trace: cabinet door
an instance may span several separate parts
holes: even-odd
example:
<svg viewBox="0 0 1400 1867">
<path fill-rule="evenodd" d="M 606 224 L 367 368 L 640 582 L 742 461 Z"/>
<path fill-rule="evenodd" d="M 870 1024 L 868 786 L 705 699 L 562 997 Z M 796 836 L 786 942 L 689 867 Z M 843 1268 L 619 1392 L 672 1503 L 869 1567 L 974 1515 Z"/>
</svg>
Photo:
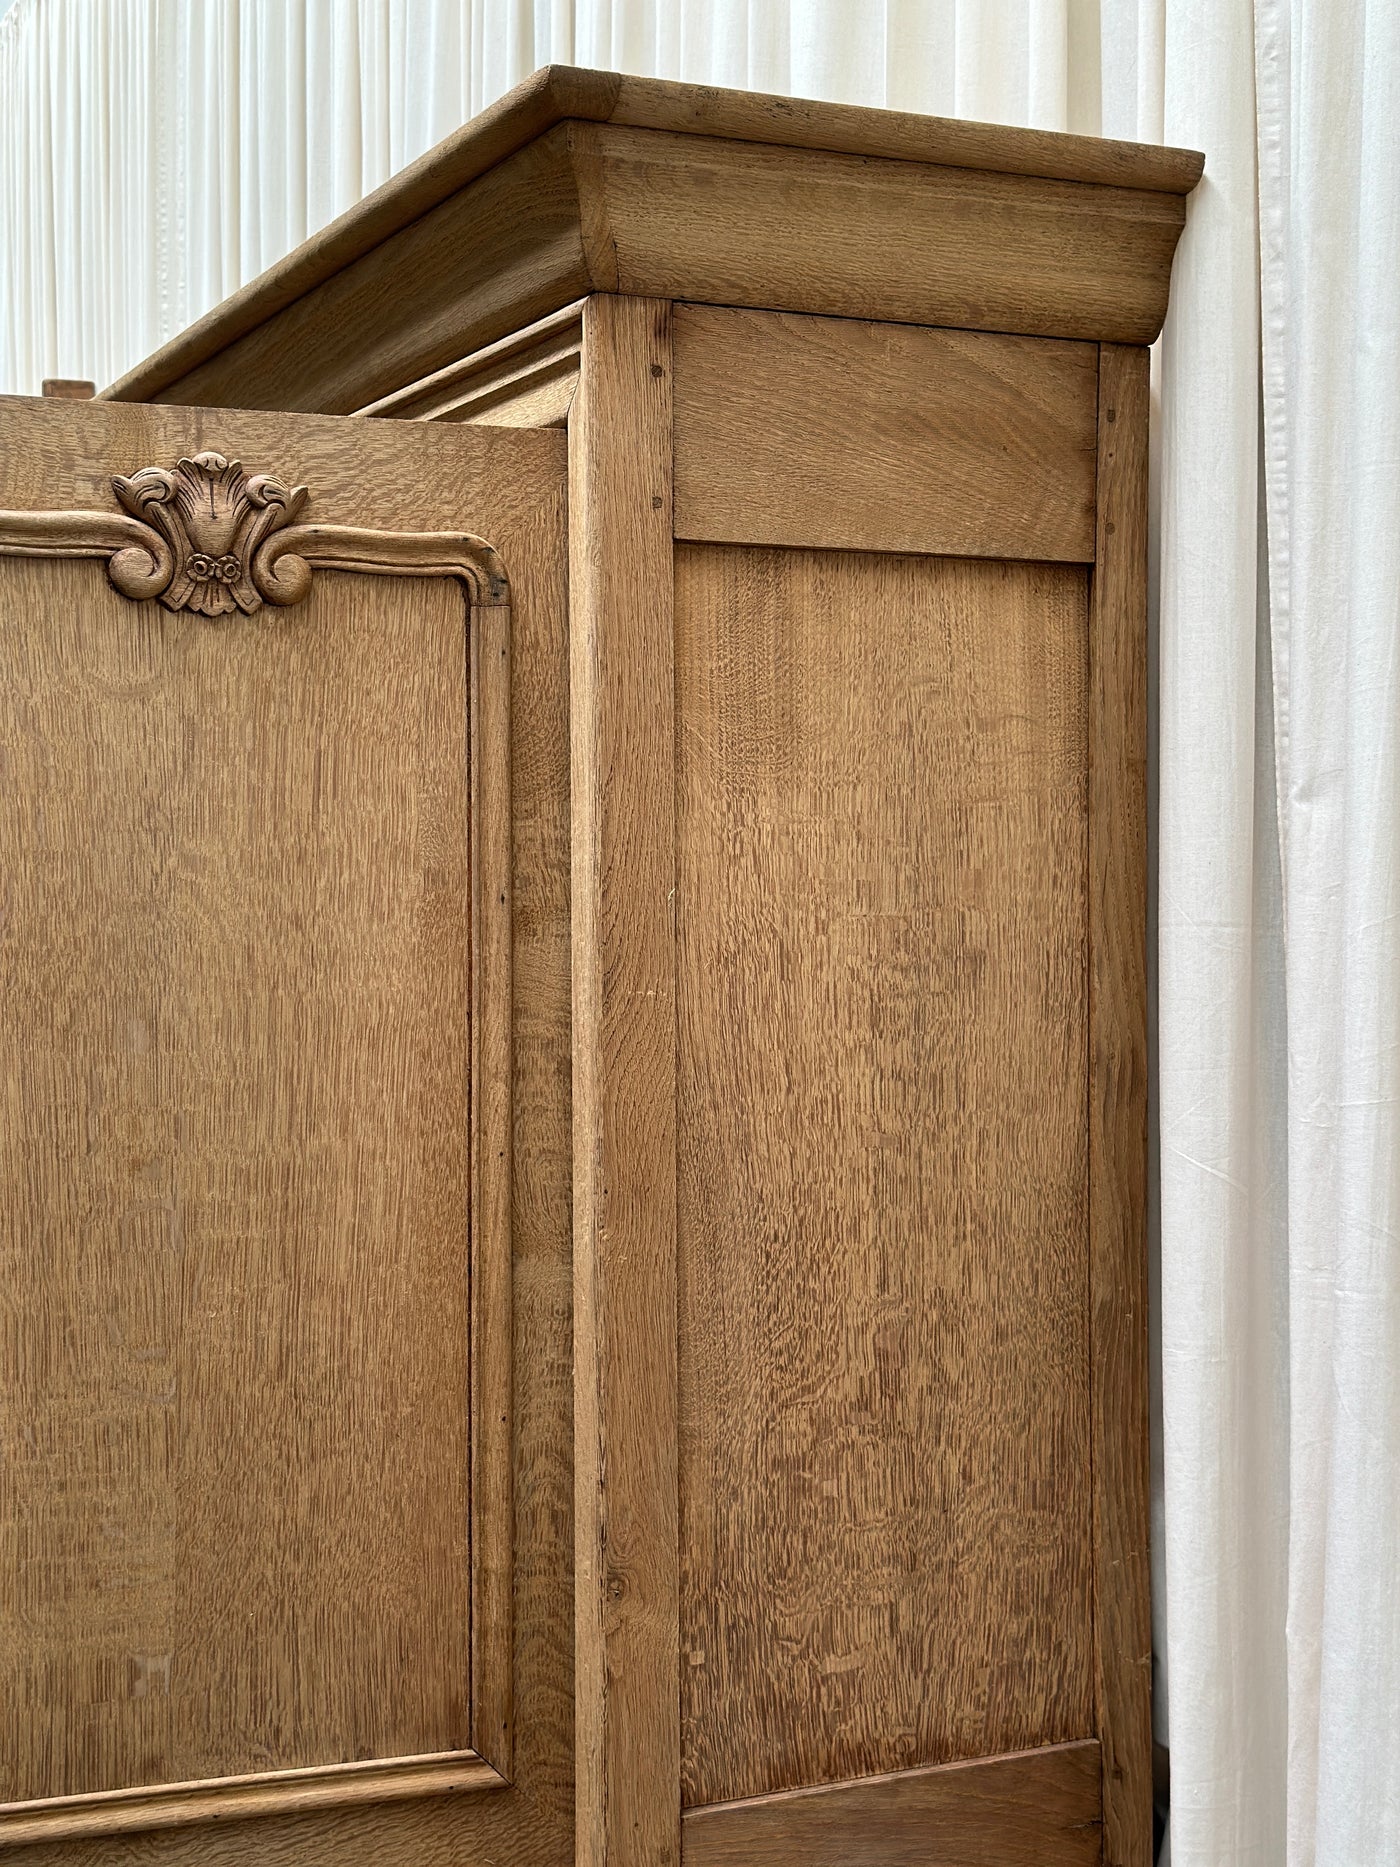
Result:
<svg viewBox="0 0 1400 1867">
<path fill-rule="evenodd" d="M 5 1348 L 0 1377 L 4 1486 L 0 1653 L 11 1712 L 0 1724 L 0 1842 L 35 1862 L 363 1863 L 488 1858 L 543 1864 L 571 1858 L 568 1140 L 568 828 L 562 435 L 226 411 L 0 401 L 0 707 L 5 1117 L 0 1132 Z"/>
</svg>

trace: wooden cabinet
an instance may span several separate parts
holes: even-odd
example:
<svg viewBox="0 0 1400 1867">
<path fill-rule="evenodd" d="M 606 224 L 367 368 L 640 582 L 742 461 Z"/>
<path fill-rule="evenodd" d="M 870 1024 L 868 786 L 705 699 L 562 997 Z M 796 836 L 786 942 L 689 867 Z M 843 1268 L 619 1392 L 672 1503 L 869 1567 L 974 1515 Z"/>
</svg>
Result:
<svg viewBox="0 0 1400 1867">
<path fill-rule="evenodd" d="M 16 1714 L 0 1733 L 0 1848 L 33 1865 L 669 1867 L 1145 1867 L 1150 1855 L 1144 1239 L 1144 752 L 1147 370 L 1196 155 L 555 69 L 539 75 L 92 403 L 0 401 L 0 666 L 7 787 L 4 1467 L 0 1642 Z"/>
</svg>

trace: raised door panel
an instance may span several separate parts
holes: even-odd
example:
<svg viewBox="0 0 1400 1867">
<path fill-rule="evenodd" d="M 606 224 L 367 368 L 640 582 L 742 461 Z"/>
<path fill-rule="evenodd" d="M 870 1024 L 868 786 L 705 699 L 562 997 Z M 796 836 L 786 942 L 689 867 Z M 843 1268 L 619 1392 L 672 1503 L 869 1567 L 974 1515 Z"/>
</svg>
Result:
<svg viewBox="0 0 1400 1867">
<path fill-rule="evenodd" d="M 0 680 L 11 704 L 0 862 L 11 881 L 6 1029 L 18 1070 L 5 1134 L 10 1322 L 18 1349 L 3 1394 L 10 1499 L 21 1533 L 11 1573 L 5 1671 L 25 1709 L 6 1773 L 8 1802 L 470 1748 L 469 1473 L 470 978 L 466 688 L 461 595 L 451 583 L 363 578 L 318 590 L 299 611 L 220 621 L 128 603 L 90 563 L 6 566 L 22 625 L 0 631 Z"/>
<path fill-rule="evenodd" d="M 393 1861 L 458 1840 L 538 1863 L 568 1859 L 570 1826 L 568 1463 L 567 794 L 563 673 L 563 437 L 178 410 L 58 408 L 15 401 L 0 406 L 0 723 L 10 803 L 0 833 L 9 885 L 3 1150 L 7 1356 L 0 1391 L 8 1486 L 0 1583 L 0 1654 L 19 1714 L 0 1729 L 0 1841 L 57 1861 Z M 514 843 L 532 853 L 524 921 L 512 905 Z"/>
<path fill-rule="evenodd" d="M 678 545 L 676 559 L 679 1440 L 683 1800 L 700 1806 L 1094 1736 L 1089 1356 L 1087 574 L 1083 567 L 736 546 Z"/>
</svg>

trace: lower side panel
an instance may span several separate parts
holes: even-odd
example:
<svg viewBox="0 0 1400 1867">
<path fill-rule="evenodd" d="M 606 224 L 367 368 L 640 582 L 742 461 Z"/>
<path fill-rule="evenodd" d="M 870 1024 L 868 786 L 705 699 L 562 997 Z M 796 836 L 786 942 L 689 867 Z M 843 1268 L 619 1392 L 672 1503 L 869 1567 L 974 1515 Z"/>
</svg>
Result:
<svg viewBox="0 0 1400 1867">
<path fill-rule="evenodd" d="M 1092 1739 L 982 1760 L 915 1770 L 692 1809 L 683 1816 L 682 1867 L 1097 1867 L 1101 1859 L 1100 1745 Z"/>
</svg>

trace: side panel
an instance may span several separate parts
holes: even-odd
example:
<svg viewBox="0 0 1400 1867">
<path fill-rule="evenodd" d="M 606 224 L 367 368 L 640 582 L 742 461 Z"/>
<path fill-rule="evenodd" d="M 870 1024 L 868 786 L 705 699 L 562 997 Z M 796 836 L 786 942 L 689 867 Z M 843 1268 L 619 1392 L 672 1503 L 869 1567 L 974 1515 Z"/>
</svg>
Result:
<svg viewBox="0 0 1400 1867">
<path fill-rule="evenodd" d="M 1088 1350 L 1086 855 L 1087 576 L 1081 568 L 730 546 L 677 549 L 678 1212 L 684 1797 L 706 1803 L 1086 1737 L 1093 1731 Z"/>
<path fill-rule="evenodd" d="M 1097 345 L 686 305 L 676 307 L 676 537 L 688 539 L 1085 562 L 1093 560 L 1098 349 Z"/>
<path fill-rule="evenodd" d="M 1024 345 L 960 336 L 685 307 L 676 310 L 675 699 L 678 1425 L 681 1780 L 686 1854 L 734 1834 L 760 1858 L 807 1858 L 816 1807 L 859 1823 L 870 1867 L 962 1856 L 909 1772 L 946 1811 L 995 1780 L 1035 1836 L 1040 1759 L 1074 1757 L 1062 1833 L 1034 1840 L 1028 1859 L 1144 1867 L 1150 1855 L 1143 1228 L 1143 719 L 1146 395 L 1143 351 Z M 717 391 L 723 355 L 746 362 L 727 425 Z M 972 385 L 989 364 L 999 383 L 984 421 Z M 842 472 L 861 482 L 843 505 Z"/>
</svg>

